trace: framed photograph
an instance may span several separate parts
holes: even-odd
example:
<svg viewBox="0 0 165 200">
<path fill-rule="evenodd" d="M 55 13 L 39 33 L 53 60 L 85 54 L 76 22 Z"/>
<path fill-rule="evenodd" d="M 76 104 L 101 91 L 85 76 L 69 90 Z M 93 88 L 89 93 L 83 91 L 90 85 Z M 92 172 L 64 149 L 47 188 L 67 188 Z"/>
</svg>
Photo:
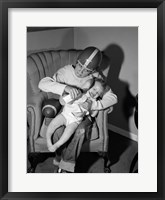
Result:
<svg viewBox="0 0 165 200">
<path fill-rule="evenodd" d="M 85 2 L 81 1 L 60 1 L 56 0 L 48 1 L 41 0 L 30 2 L 23 0 L 2 1 L 0 5 L 1 45 L 1 87 L 0 101 L 1 112 L 0 125 L 1 129 L 0 138 L 0 181 L 0 199 L 73 199 L 101 199 L 105 198 L 110 199 L 164 199 L 164 145 L 164 103 L 164 73 L 163 69 L 164 57 L 164 14 L 165 4 L 163 0 L 133 1 L 103 1 L 98 0 Z"/>
</svg>

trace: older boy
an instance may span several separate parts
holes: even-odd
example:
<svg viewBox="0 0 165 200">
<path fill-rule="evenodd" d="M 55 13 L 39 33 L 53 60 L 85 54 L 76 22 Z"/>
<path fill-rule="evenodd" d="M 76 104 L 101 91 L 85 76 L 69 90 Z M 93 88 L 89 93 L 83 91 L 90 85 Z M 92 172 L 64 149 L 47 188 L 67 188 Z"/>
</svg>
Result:
<svg viewBox="0 0 165 200">
<path fill-rule="evenodd" d="M 86 81 L 95 77 L 102 78 L 100 74 L 96 71 L 100 65 L 102 59 L 102 55 L 99 49 L 95 47 L 88 47 L 82 51 L 82 52 L 78 57 L 77 61 L 76 66 L 70 65 L 65 66 L 57 71 L 52 78 L 48 77 L 43 78 L 39 83 L 39 87 L 42 91 L 46 92 L 50 92 L 58 94 L 62 96 L 65 93 L 69 93 L 74 100 L 81 92 L 81 90 Z M 84 133 L 79 134 L 75 134 L 71 141 L 63 153 L 62 159 L 59 164 L 59 168 L 64 172 L 68 171 L 69 172 L 74 172 L 75 164 L 78 157 L 79 156 L 84 139 L 85 138 Z M 92 105 L 92 110 L 99 110 L 107 108 L 117 103 L 117 96 L 113 93 L 111 89 L 109 88 L 102 97 L 103 98 Z M 87 130 L 91 124 L 88 118 L 78 126 L 84 126 Z"/>
</svg>

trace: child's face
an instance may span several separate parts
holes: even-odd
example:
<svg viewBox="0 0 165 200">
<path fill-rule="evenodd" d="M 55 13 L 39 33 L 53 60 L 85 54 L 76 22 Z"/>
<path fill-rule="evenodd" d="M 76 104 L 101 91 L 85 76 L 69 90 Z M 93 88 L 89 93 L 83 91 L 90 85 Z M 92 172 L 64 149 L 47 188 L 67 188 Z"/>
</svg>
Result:
<svg viewBox="0 0 165 200">
<path fill-rule="evenodd" d="M 83 78 L 93 73 L 94 72 L 89 69 L 84 67 L 81 63 L 77 62 L 76 64 L 75 71 L 75 75 L 80 78 Z"/>
<path fill-rule="evenodd" d="M 101 83 L 96 81 L 94 85 L 89 91 L 90 96 L 95 99 L 102 95 L 102 94 L 104 90 L 103 85 L 102 87 Z"/>
</svg>

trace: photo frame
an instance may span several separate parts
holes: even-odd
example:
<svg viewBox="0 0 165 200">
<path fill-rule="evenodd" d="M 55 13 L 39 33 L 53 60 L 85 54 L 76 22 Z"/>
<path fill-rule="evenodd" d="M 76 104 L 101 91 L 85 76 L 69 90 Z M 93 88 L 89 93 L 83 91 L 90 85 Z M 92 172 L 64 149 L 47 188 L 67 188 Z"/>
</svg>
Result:
<svg viewBox="0 0 165 200">
<path fill-rule="evenodd" d="M 0 194 L 0 198 L 5 199 L 46 199 L 48 198 L 53 199 L 83 199 L 101 199 L 105 198 L 110 199 L 125 199 L 129 198 L 134 199 L 148 199 L 152 198 L 159 199 L 164 199 L 165 195 L 163 190 L 164 186 L 164 159 L 165 155 L 163 146 L 164 142 L 164 122 L 163 124 L 164 116 L 164 78 L 164 73 L 163 69 L 164 59 L 164 15 L 165 4 L 163 0 L 157 1 L 150 0 L 148 1 L 132 0 L 134 1 L 114 1 L 116 2 L 110 0 L 102 2 L 101 0 L 90 1 L 86 2 L 80 1 L 77 2 L 73 1 L 63 1 L 61 2 L 56 0 L 47 2 L 43 0 L 29 2 L 25 0 L 13 0 L 9 2 L 1 2 L 0 6 L 1 16 L 0 22 L 1 30 L 1 42 L 2 46 L 1 51 L 1 67 L 0 69 L 1 79 L 0 110 L 0 128 L 1 126 L 0 141 L 1 150 L 0 153 L 0 177 L 1 183 Z M 82 192 L 84 193 L 76 192 L 65 192 L 51 193 L 25 192 L 8 192 L 8 132 L 9 126 L 8 121 L 8 117 L 9 108 L 7 103 L 9 99 L 8 98 L 8 89 L 8 61 L 8 8 L 157 8 L 157 45 L 158 43 L 157 52 L 157 73 L 158 77 L 157 94 L 157 110 L 158 114 L 157 121 L 157 133 L 158 141 L 157 158 L 157 162 L 158 192 L 122 192 L 118 193 L 114 192 L 101 192 L 97 193 L 91 192 Z"/>
</svg>

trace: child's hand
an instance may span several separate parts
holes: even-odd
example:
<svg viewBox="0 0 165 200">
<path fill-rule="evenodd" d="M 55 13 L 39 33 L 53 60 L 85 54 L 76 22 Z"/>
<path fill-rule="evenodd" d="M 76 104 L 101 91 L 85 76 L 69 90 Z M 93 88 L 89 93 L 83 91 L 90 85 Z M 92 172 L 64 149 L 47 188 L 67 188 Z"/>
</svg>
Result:
<svg viewBox="0 0 165 200">
<path fill-rule="evenodd" d="M 81 105 L 84 109 L 89 110 L 91 107 L 92 103 L 93 102 L 89 100 L 81 104 Z"/>
</svg>

